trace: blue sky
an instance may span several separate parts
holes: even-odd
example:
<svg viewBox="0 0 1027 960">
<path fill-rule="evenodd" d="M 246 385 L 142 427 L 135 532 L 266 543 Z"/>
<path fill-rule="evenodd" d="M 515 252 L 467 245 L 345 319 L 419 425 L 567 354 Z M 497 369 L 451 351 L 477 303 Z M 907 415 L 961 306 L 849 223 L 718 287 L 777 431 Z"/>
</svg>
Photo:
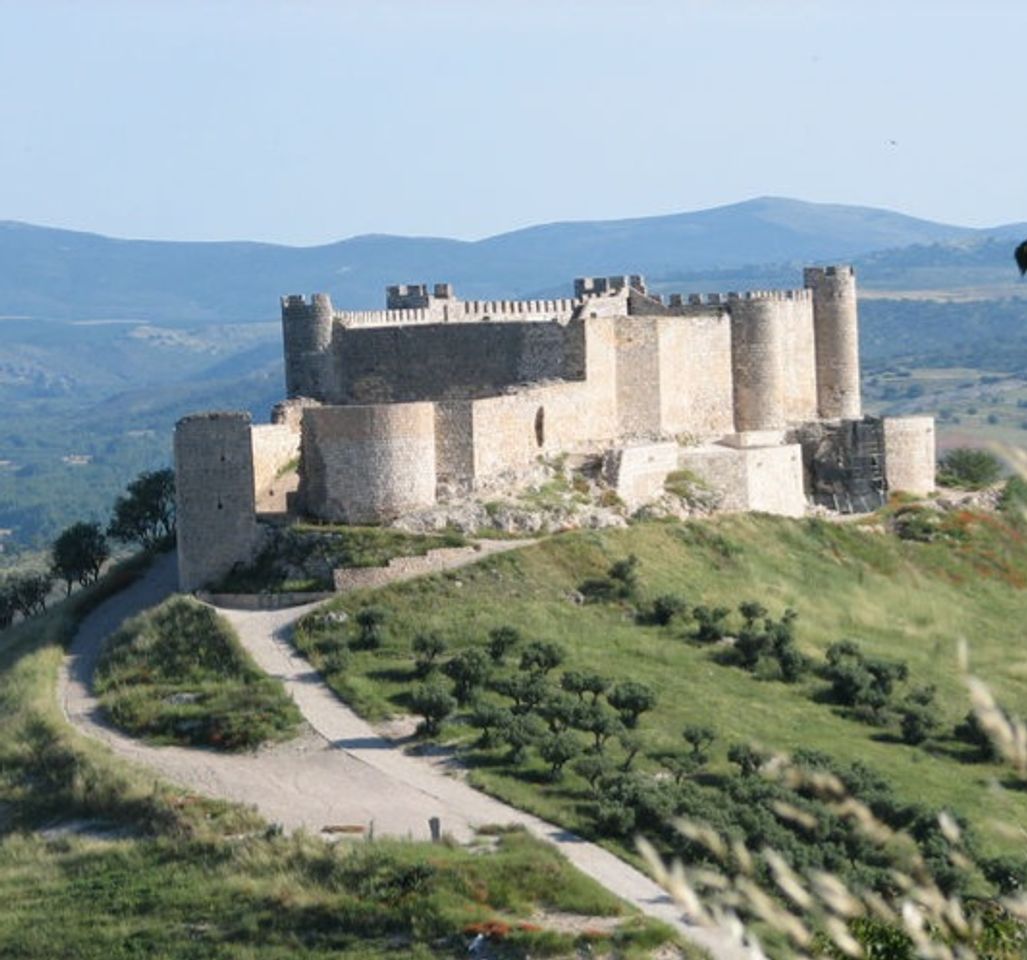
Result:
<svg viewBox="0 0 1027 960">
<path fill-rule="evenodd" d="M 885 207 L 932 219 L 977 226 L 1027 219 L 1027 129 L 1021 96 L 1027 50 L 1027 3 L 995 0 L 844 0 L 321 0 L 135 0 L 129 1 L 0 0 L 0 217 L 124 236 L 175 239 L 255 239 L 307 245 L 370 231 L 475 238 L 538 222 L 629 217 L 697 209 L 767 195 Z"/>
</svg>

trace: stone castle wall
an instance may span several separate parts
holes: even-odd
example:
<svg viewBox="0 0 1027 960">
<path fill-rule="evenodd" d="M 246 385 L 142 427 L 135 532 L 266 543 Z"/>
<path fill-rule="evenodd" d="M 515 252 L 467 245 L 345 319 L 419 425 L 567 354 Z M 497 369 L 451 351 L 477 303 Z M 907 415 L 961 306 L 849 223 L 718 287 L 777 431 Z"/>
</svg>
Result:
<svg viewBox="0 0 1027 960">
<path fill-rule="evenodd" d="M 308 513 L 321 519 L 355 523 L 381 522 L 436 502 L 435 411 L 431 403 L 409 403 L 387 405 L 308 408 L 303 417 L 300 475 L 302 504 Z"/>
<path fill-rule="evenodd" d="M 179 579 L 182 591 L 193 590 L 225 575 L 238 563 L 247 561 L 258 547 L 260 539 L 255 510 L 254 467 L 249 414 L 233 412 L 213 412 L 185 417 L 177 423 L 174 436 L 174 450 L 176 481 Z"/>
<path fill-rule="evenodd" d="M 465 399 L 493 395 L 515 385 L 550 380 L 584 380 L 585 327 L 581 321 L 568 323 L 495 323 L 354 328 L 335 326 L 329 355 L 331 360 L 318 399 L 331 404 L 416 402 L 428 400 Z"/>
<path fill-rule="evenodd" d="M 935 489 L 936 459 L 935 428 L 934 419 L 930 417 L 902 417 L 883 419 L 885 479 L 889 490 L 921 494 L 929 493 Z"/>
</svg>

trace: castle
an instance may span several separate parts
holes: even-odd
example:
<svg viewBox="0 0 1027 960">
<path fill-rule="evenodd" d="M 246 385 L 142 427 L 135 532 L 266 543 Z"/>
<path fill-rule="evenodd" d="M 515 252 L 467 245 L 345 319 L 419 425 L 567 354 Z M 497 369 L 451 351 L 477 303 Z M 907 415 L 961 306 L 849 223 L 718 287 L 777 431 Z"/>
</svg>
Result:
<svg viewBox="0 0 1027 960">
<path fill-rule="evenodd" d="M 248 413 L 205 413 L 183 418 L 175 430 L 180 581 L 183 591 L 199 587 L 252 558 L 262 539 L 265 520 L 257 509 L 298 459 L 298 483 L 271 508 L 334 522 L 381 523 L 455 497 L 515 486 L 540 459 L 564 455 L 600 458 L 604 477 L 631 509 L 661 494 L 668 475 L 685 469 L 718 493 L 723 508 L 800 516 L 811 502 L 846 512 L 874 509 L 891 489 L 927 493 L 934 485 L 934 424 L 929 417 L 874 419 L 861 415 L 855 276 L 850 266 L 806 268 L 802 289 L 662 297 L 648 290 L 640 275 L 577 279 L 573 296 L 565 299 L 469 301 L 459 299 L 449 284 L 388 287 L 385 311 L 336 311 L 326 293 L 281 299 L 287 397 L 274 411 L 271 425 L 252 425 Z"/>
</svg>

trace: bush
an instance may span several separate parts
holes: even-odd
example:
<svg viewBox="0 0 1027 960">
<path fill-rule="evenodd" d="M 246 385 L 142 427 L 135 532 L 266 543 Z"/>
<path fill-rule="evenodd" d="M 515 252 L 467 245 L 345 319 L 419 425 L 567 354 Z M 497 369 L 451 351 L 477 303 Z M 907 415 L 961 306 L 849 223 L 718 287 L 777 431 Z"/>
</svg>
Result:
<svg viewBox="0 0 1027 960">
<path fill-rule="evenodd" d="M 1002 473 L 1002 462 L 989 451 L 970 448 L 957 448 L 947 452 L 940 462 L 937 476 L 938 484 L 959 487 L 974 490 L 989 486 L 997 481 Z"/>
<path fill-rule="evenodd" d="M 513 650 L 521 641 L 521 634 L 516 628 L 509 626 L 504 626 L 493 629 L 489 633 L 486 649 L 493 662 L 499 664 L 503 662 L 507 654 Z"/>
<path fill-rule="evenodd" d="M 675 618 L 685 616 L 688 608 L 686 601 L 677 594 L 666 594 L 657 597 L 653 600 L 648 609 L 638 616 L 641 623 L 667 627 Z"/>
<path fill-rule="evenodd" d="M 385 608 L 374 606 L 367 606 L 358 611 L 355 618 L 358 628 L 357 644 L 362 648 L 370 650 L 379 648 L 383 643 L 385 631 L 384 626 L 388 619 L 388 612 Z"/>
<path fill-rule="evenodd" d="M 490 660 L 482 650 L 472 647 L 461 651 L 445 665 L 444 671 L 454 682 L 454 693 L 460 705 L 466 705 L 487 680 L 490 672 Z"/>
<path fill-rule="evenodd" d="M 456 700 L 438 681 L 424 683 L 415 687 L 411 693 L 410 702 L 412 711 L 422 717 L 423 721 L 418 731 L 431 737 L 439 732 L 442 721 L 452 713 L 456 706 Z"/>
</svg>

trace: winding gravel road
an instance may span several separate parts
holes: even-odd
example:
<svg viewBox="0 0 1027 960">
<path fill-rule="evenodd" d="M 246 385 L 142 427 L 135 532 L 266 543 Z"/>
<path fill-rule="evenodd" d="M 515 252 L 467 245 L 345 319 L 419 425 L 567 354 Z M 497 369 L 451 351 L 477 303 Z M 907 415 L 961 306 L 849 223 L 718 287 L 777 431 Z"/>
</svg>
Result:
<svg viewBox="0 0 1027 960">
<path fill-rule="evenodd" d="M 428 839 L 428 818 L 439 817 L 443 830 L 459 840 L 467 840 L 484 824 L 521 824 L 534 835 L 557 846 L 572 864 L 644 913 L 667 922 L 721 960 L 742 960 L 746 953 L 717 934 L 686 923 L 679 909 L 653 881 L 599 846 L 475 790 L 436 761 L 407 754 L 393 741 L 384 738 L 342 703 L 288 641 L 291 625 L 314 605 L 269 612 L 220 611 L 237 629 L 240 639 L 263 670 L 281 680 L 310 725 L 307 732 L 292 742 L 240 755 L 188 748 L 151 746 L 121 734 L 110 725 L 91 690 L 91 679 L 104 640 L 127 618 L 155 604 L 176 590 L 175 556 L 161 557 L 141 580 L 101 605 L 83 621 L 59 675 L 58 698 L 68 719 L 81 732 L 103 742 L 122 757 L 150 767 L 156 775 L 202 793 L 253 806 L 267 819 L 289 830 L 304 828 L 314 833 L 346 827 L 372 829 L 375 834 Z"/>
</svg>

